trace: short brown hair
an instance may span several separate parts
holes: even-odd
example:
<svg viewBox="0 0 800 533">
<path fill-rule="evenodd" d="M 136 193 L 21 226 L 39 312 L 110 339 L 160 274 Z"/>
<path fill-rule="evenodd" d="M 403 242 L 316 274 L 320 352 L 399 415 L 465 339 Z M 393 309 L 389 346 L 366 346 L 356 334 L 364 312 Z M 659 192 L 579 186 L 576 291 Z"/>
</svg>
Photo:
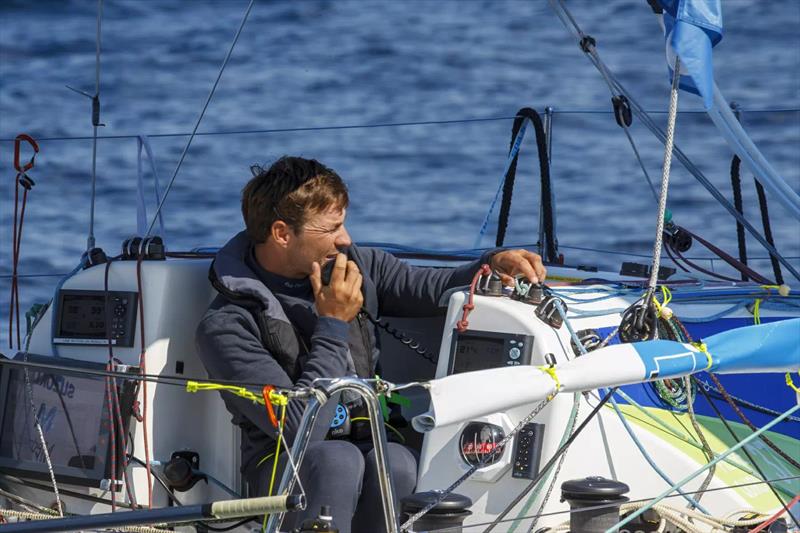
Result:
<svg viewBox="0 0 800 533">
<path fill-rule="evenodd" d="M 242 212 L 248 236 L 257 244 L 265 241 L 274 222 L 283 219 L 295 232 L 300 232 L 309 215 L 325 211 L 331 207 L 346 208 L 350 202 L 346 186 L 337 173 L 315 160 L 298 157 L 283 156 L 266 169 L 256 165 L 251 167 L 254 177 L 247 183 L 242 192 Z"/>
</svg>

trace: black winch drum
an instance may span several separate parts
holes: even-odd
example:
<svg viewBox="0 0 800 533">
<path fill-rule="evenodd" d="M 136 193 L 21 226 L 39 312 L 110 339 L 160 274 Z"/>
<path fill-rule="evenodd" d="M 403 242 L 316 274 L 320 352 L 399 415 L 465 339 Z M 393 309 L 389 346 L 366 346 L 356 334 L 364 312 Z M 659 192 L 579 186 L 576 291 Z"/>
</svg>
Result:
<svg viewBox="0 0 800 533">
<path fill-rule="evenodd" d="M 461 494 L 450 493 L 439 503 L 416 521 L 412 526 L 414 531 L 434 531 L 447 528 L 448 533 L 461 533 L 464 520 L 473 513 L 467 509 L 472 505 L 471 499 Z M 405 522 L 410 517 L 437 499 L 440 493 L 436 491 L 428 491 L 409 495 L 401 500 L 401 511 L 402 515 L 401 522 Z"/>
<path fill-rule="evenodd" d="M 621 505 L 630 500 L 623 495 L 631 490 L 625 483 L 596 476 L 566 481 L 561 486 L 562 493 L 561 501 L 567 501 L 570 506 L 570 531 L 584 533 L 602 533 L 610 529 L 619 522 Z M 601 506 L 601 508 L 588 510 L 583 509 L 596 507 Z"/>
</svg>

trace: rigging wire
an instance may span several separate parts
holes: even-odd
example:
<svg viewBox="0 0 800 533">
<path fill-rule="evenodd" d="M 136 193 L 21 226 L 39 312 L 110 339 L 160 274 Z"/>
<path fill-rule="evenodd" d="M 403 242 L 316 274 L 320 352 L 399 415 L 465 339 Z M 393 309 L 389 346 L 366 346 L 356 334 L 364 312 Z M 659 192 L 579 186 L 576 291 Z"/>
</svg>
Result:
<svg viewBox="0 0 800 533">
<path fill-rule="evenodd" d="M 184 148 L 171 178 L 157 207 L 146 233 L 143 238 L 146 239 L 150 235 L 177 176 L 206 111 L 214 95 L 223 73 L 233 52 L 254 4 L 254 0 L 250 0 L 227 54 L 224 59 L 217 76 L 196 122 L 189 138 Z"/>
<path fill-rule="evenodd" d="M 195 132 L 195 136 L 218 136 L 264 134 L 306 132 L 339 130 L 385 128 L 416 126 L 443 125 L 514 120 L 514 116 L 498 116 L 496 117 L 480 117 L 456 119 L 447 119 L 423 121 L 410 121 L 387 123 L 316 126 L 285 128 L 228 130 Z M 606 109 L 574 108 L 551 108 L 553 114 L 588 114 L 597 115 L 614 114 Z M 747 109 L 748 113 L 800 113 L 800 108 L 785 108 L 757 108 Z M 38 141 L 58 141 L 93 140 L 93 136 L 41 136 Z M 165 133 L 146 134 L 147 138 L 170 138 L 191 136 L 192 132 L 171 132 Z M 135 139 L 144 134 L 114 134 L 112 135 L 98 135 L 98 140 Z M 682 110 L 678 114 L 705 114 L 704 110 Z M 666 110 L 651 110 L 642 110 L 650 115 L 667 114 Z M 13 142 L 13 138 L 0 138 L 0 142 Z"/>
<path fill-rule="evenodd" d="M 657 504 L 674 491 L 678 491 L 684 485 L 696 477 L 715 465 L 729 455 L 737 451 L 782 421 L 790 415 L 800 409 L 800 404 L 796 404 L 771 421 L 750 435 L 715 458 L 707 464 L 688 475 L 677 483 L 672 485 L 659 495 L 649 504 L 629 515 L 607 531 L 616 531 L 616 529 L 629 523 L 653 506 Z"/>
<path fill-rule="evenodd" d="M 572 443 L 588 425 L 591 420 L 599 413 L 601 409 L 609 400 L 613 400 L 612 396 L 616 388 L 612 388 L 607 392 L 603 398 L 593 409 L 563 444 L 558 448 L 545 466 L 540 471 L 537 475 L 512 501 L 512 502 L 501 511 L 495 519 L 482 533 L 488 533 L 517 505 L 528 492 L 534 488 L 550 469 L 568 449 Z"/>
<path fill-rule="evenodd" d="M 670 485 L 675 485 L 667 475 L 656 463 L 644 447 L 640 440 L 635 433 L 622 412 L 612 394 L 609 398 L 616 414 L 629 436 L 651 468 L 666 482 Z M 700 510 L 705 514 L 710 514 L 700 503 L 690 497 L 684 492 L 678 489 L 678 491 L 687 501 L 692 506 Z M 574 344 L 585 354 L 586 352 L 585 348 L 576 335 L 574 330 L 571 325 L 567 328 Z M 560 314 L 564 323 L 569 325 L 569 320 L 562 306 L 556 304 L 556 309 Z"/>
<path fill-rule="evenodd" d="M 693 380 L 700 385 L 698 389 L 723 425 L 737 444 L 740 440 L 733 429 L 718 408 L 709 394 L 696 378 L 692 377 Z M 781 504 L 784 509 L 789 510 L 786 503 L 774 485 L 765 480 L 769 479 L 749 452 L 745 446 L 742 450 L 744 454 L 763 480 L 766 482 L 774 496 Z M 800 522 L 791 512 L 789 514 L 796 526 L 800 529 Z"/>
<path fill-rule="evenodd" d="M 503 450 L 505 446 L 523 426 L 533 419 L 547 406 L 558 391 L 559 386 L 556 382 L 553 392 L 548 397 L 537 404 L 532 411 L 521 420 L 505 437 L 495 444 L 491 452 L 487 453 L 479 462 L 473 465 L 461 476 L 445 489 L 441 491 L 437 491 L 437 496 L 425 506 L 407 519 L 400 527 L 400 531 L 408 531 L 415 522 L 429 511 L 440 503 L 454 490 L 481 468 L 490 460 Z M 542 476 L 551 465 L 547 465 L 540 473 Z"/>
<path fill-rule="evenodd" d="M 99 123 L 100 111 L 100 72 L 101 50 L 101 25 L 103 9 L 103 0 L 98 0 L 98 7 L 96 23 L 96 50 L 95 73 L 95 93 L 92 99 L 92 119 L 93 129 L 92 158 L 90 215 L 89 234 L 87 240 L 87 253 L 95 247 L 94 225 L 96 192 L 97 139 L 98 128 L 103 125 Z"/>
<path fill-rule="evenodd" d="M 737 212 L 735 208 L 676 145 L 674 151 L 676 156 L 682 164 L 736 220 L 740 221 L 756 240 L 772 255 L 778 259 L 795 278 L 800 280 L 800 273 L 757 231 L 753 225 Z M 605 73 L 609 76 L 608 80 L 618 92 L 626 97 L 631 105 L 631 109 L 647 128 L 662 142 L 666 142 L 666 135 L 630 93 L 612 73 L 601 59 L 595 46 L 587 47 L 584 51 L 590 61 L 601 74 Z M 581 41 L 586 37 L 562 0 L 548 0 L 551 7 L 568 30 Z"/>
</svg>

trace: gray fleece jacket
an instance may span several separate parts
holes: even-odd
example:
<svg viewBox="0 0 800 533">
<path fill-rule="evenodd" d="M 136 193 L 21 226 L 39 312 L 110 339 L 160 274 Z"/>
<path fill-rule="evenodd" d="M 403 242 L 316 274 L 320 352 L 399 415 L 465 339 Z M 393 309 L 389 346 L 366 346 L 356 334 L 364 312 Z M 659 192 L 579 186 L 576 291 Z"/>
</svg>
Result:
<svg viewBox="0 0 800 533">
<path fill-rule="evenodd" d="M 218 253 L 211 266 L 209 277 L 219 293 L 198 326 L 196 334 L 196 348 L 210 378 L 237 382 L 271 384 L 278 387 L 309 386 L 314 379 L 322 377 L 333 378 L 356 374 L 367 378 L 373 374 L 379 351 L 378 335 L 374 325 L 360 316 L 350 324 L 331 317 L 318 317 L 312 301 L 297 295 L 297 288 L 289 284 L 269 283 L 252 258 L 252 244 L 244 231 L 228 242 Z M 350 258 L 355 261 L 363 275 L 364 306 L 372 316 L 426 317 L 442 314 L 437 302 L 448 289 L 469 284 L 474 274 L 482 263 L 488 262 L 493 252 L 488 252 L 478 261 L 452 269 L 414 267 L 379 249 L 361 248 L 354 245 L 347 251 Z M 242 472 L 251 474 L 258 461 L 274 450 L 277 435 L 268 418 L 264 407 L 223 391 L 222 396 L 235 424 L 243 430 L 242 447 Z M 291 446 L 305 406 L 300 402 L 292 401 L 287 410 L 285 434 Z"/>
</svg>

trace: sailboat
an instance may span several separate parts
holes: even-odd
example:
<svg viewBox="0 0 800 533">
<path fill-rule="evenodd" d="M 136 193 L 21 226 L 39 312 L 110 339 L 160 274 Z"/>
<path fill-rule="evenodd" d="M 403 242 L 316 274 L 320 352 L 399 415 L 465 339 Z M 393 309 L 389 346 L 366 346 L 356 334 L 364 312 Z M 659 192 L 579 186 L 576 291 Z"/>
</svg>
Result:
<svg viewBox="0 0 800 533">
<path fill-rule="evenodd" d="M 400 515 L 391 507 L 391 481 L 382 475 L 387 531 L 421 531 L 417 523 L 431 523 L 453 493 L 466 497 L 456 519 L 465 531 L 559 530 L 602 531 L 592 520 L 600 516 L 606 530 L 710 531 L 793 523 L 800 486 L 797 379 L 800 324 L 796 295 L 780 280 L 762 275 L 725 253 L 719 256 L 744 278 L 731 280 L 698 270 L 682 254 L 703 238 L 671 221 L 666 207 L 671 159 L 678 159 L 711 191 L 713 187 L 674 144 L 675 132 L 661 130 L 603 62 L 593 38 L 583 32 L 562 1 L 550 2 L 611 90 L 617 122 L 626 132 L 634 116 L 666 144 L 658 204 L 656 240 L 651 264 L 627 264 L 617 273 L 562 264 L 556 244 L 548 155 L 552 121 L 525 107 L 511 121 L 512 137 L 498 194 L 501 228 L 507 224 L 519 151 L 528 127 L 536 133 L 542 192 L 539 248 L 550 265 L 546 288 L 518 278 L 514 288 L 505 288 L 487 271 L 478 272 L 471 286 L 447 295 L 442 316 L 414 320 L 383 317 L 383 379 L 324 381 L 307 390 L 267 391 L 264 384 L 212 382 L 195 354 L 193 331 L 216 292 L 206 278 L 214 249 L 172 253 L 155 231 L 164 202 L 216 89 L 214 85 L 165 191 L 157 190 L 157 212 L 112 260 L 91 245 L 75 270 L 58 282 L 51 303 L 30 312 L 30 327 L 2 361 L 0 380 L 0 494 L 9 504 L 0 511 L 10 531 L 138 528 L 153 531 L 177 524 L 196 529 L 235 526 L 241 530 L 281 530 L 281 515 L 304 505 L 295 477 L 304 455 L 304 439 L 298 438 L 274 498 L 247 498 L 239 469 L 239 429 L 232 425 L 219 394 L 240 394 L 273 409 L 288 401 L 307 401 L 306 425 L 310 428 L 331 393 L 346 387 L 364 396 L 370 408 L 376 450 L 386 445 L 379 401 L 399 397 L 411 425 L 398 431 L 421 454 L 417 492 L 429 494 L 427 502 Z M 797 196 L 748 139 L 702 62 L 693 62 L 692 45 L 702 46 L 701 60 L 719 40 L 714 13 L 703 24 L 675 9 L 685 2 L 663 2 L 661 14 L 673 53 L 669 123 L 675 126 L 679 85 L 700 93 L 710 116 L 741 161 L 790 214 L 798 212 Z M 440 252 L 383 244 L 384 248 L 413 262 L 443 266 L 475 258 L 480 249 Z M 16 178 L 23 196 L 38 147 L 34 138 L 17 138 Z M 726 208 L 788 274 L 798 275 L 772 243 L 723 198 Z M 662 243 L 684 272 L 671 272 L 660 265 Z M 250 13 L 250 3 L 220 71 L 218 82 Z M 21 322 L 13 293 L 11 340 Z M 23 224 L 14 228 L 15 270 Z"/>
</svg>

